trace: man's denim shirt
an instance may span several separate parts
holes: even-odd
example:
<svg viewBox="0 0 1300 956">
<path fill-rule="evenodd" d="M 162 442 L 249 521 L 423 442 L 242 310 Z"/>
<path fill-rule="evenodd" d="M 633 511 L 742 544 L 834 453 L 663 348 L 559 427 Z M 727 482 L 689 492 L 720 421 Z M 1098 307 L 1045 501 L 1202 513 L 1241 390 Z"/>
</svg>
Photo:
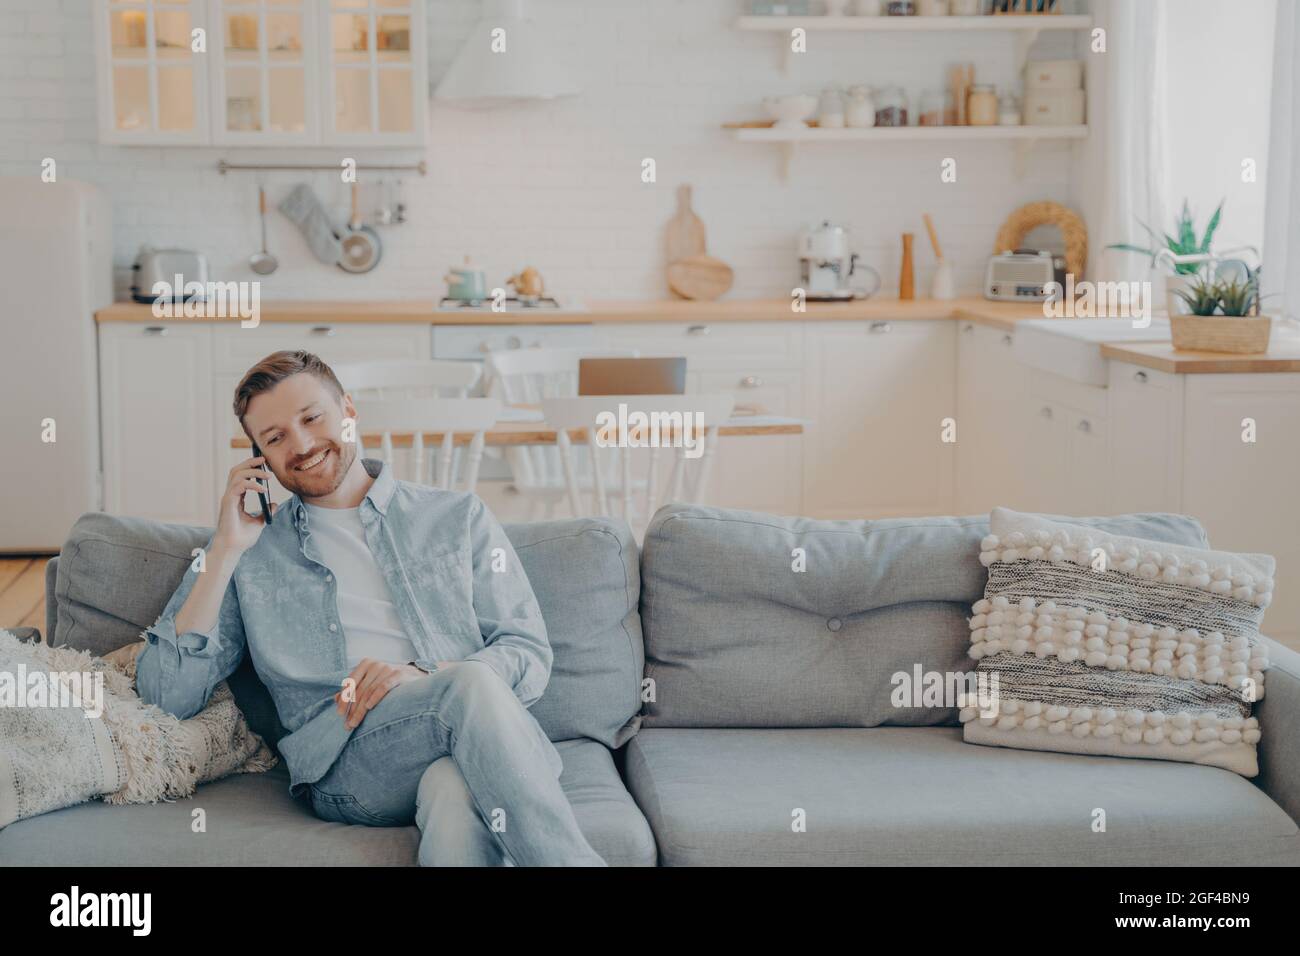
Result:
<svg viewBox="0 0 1300 956">
<path fill-rule="evenodd" d="M 216 685 L 235 671 L 247 647 L 257 674 L 270 692 L 287 733 L 278 745 L 291 774 L 290 788 L 295 795 L 325 775 L 352 734 L 332 699 L 349 673 L 332 572 L 320 562 L 302 501 L 294 494 L 238 562 L 213 629 L 176 634 L 175 617 L 197 580 L 192 565 L 156 623 L 146 631 L 147 645 L 138 658 L 137 686 L 140 697 L 183 720 L 203 709 Z M 391 468 L 372 458 L 361 462 L 375 480 L 359 508 L 368 546 L 387 582 L 399 619 L 422 660 L 481 661 L 494 669 L 526 707 L 540 698 L 549 680 L 552 655 L 539 605 L 509 539 L 482 500 L 472 493 L 444 491 L 392 478 Z"/>
</svg>

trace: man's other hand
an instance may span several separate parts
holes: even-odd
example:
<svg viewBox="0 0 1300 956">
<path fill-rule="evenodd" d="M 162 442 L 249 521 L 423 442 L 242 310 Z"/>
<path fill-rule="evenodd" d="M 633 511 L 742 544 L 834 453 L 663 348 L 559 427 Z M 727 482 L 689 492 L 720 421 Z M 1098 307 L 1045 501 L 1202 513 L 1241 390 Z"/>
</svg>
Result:
<svg viewBox="0 0 1300 956">
<path fill-rule="evenodd" d="M 351 701 L 345 700 L 343 690 L 336 692 L 334 698 L 338 710 L 348 728 L 353 728 L 360 724 L 369 710 L 379 703 L 391 689 L 401 684 L 427 676 L 425 672 L 411 665 L 391 663 L 363 657 L 346 679 L 352 682 L 354 689 Z"/>
</svg>

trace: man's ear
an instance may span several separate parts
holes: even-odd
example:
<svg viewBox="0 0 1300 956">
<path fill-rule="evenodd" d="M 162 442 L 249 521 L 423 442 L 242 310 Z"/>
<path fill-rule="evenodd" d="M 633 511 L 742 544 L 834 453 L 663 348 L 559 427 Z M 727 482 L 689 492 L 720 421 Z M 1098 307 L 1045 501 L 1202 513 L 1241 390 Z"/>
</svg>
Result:
<svg viewBox="0 0 1300 956">
<path fill-rule="evenodd" d="M 356 419 L 356 410 L 350 393 L 344 392 L 342 403 L 343 417 Z"/>
</svg>

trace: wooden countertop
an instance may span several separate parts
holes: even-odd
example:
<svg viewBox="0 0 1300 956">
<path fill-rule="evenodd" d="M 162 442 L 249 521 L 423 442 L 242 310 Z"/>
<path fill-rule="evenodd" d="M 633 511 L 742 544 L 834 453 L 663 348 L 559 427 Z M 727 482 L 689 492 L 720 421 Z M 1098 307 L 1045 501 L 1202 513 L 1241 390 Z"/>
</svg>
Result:
<svg viewBox="0 0 1300 956">
<path fill-rule="evenodd" d="M 1101 345 L 1102 355 L 1107 358 L 1174 374 L 1204 374 L 1300 372 L 1300 342 L 1289 340 L 1271 344 L 1268 352 L 1238 354 L 1174 349 L 1170 343 L 1105 343 Z"/>
<path fill-rule="evenodd" d="M 426 300 L 323 301 L 303 300 L 266 301 L 260 305 L 260 321 L 271 323 L 404 323 L 446 325 L 675 323 L 873 321 L 893 321 L 957 319 L 1012 331 L 1019 321 L 1044 317 L 1041 305 L 989 301 L 978 296 L 950 300 L 873 298 L 842 303 L 808 303 L 805 313 L 792 312 L 790 299 L 743 299 L 702 302 L 682 300 L 641 301 L 637 300 L 594 301 L 579 309 L 519 312 L 442 311 Z M 1104 357 L 1173 373 L 1300 372 L 1300 344 L 1286 342 L 1274 345 L 1267 353 L 1246 355 L 1177 351 L 1168 343 L 1107 343 L 1100 345 Z M 150 306 L 132 302 L 118 302 L 94 313 L 98 323 L 220 322 L 228 319 L 155 319 Z"/>
<path fill-rule="evenodd" d="M 579 309 L 500 312 L 437 310 L 426 300 L 346 301 L 277 300 L 260 303 L 260 321 L 275 323 L 410 323 L 444 325 L 557 324 L 586 323 L 701 322 L 917 320 L 962 319 L 1010 328 L 1021 319 L 1043 317 L 1040 305 L 990 302 L 981 298 L 970 297 L 951 300 L 918 299 L 909 301 L 881 298 L 838 303 L 809 302 L 805 313 L 792 312 L 790 299 L 730 300 L 703 302 L 680 300 L 642 301 L 594 301 Z M 232 321 L 225 319 L 157 319 L 149 305 L 122 301 L 95 312 L 97 323 L 134 323 Z"/>
</svg>

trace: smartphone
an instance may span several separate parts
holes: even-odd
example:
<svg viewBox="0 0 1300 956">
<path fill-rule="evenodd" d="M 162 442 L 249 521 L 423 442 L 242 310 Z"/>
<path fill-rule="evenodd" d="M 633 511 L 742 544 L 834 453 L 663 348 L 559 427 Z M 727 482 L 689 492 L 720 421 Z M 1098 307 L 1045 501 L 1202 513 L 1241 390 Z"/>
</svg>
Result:
<svg viewBox="0 0 1300 956">
<path fill-rule="evenodd" d="M 272 513 L 267 493 L 259 490 L 258 494 L 265 522 L 268 525 L 272 523 Z M 262 457 L 262 452 L 255 441 L 252 445 L 252 452 L 255 457 Z M 265 472 L 270 473 L 264 461 L 260 467 Z M 269 483 L 264 480 L 263 483 L 269 491 Z"/>
</svg>

